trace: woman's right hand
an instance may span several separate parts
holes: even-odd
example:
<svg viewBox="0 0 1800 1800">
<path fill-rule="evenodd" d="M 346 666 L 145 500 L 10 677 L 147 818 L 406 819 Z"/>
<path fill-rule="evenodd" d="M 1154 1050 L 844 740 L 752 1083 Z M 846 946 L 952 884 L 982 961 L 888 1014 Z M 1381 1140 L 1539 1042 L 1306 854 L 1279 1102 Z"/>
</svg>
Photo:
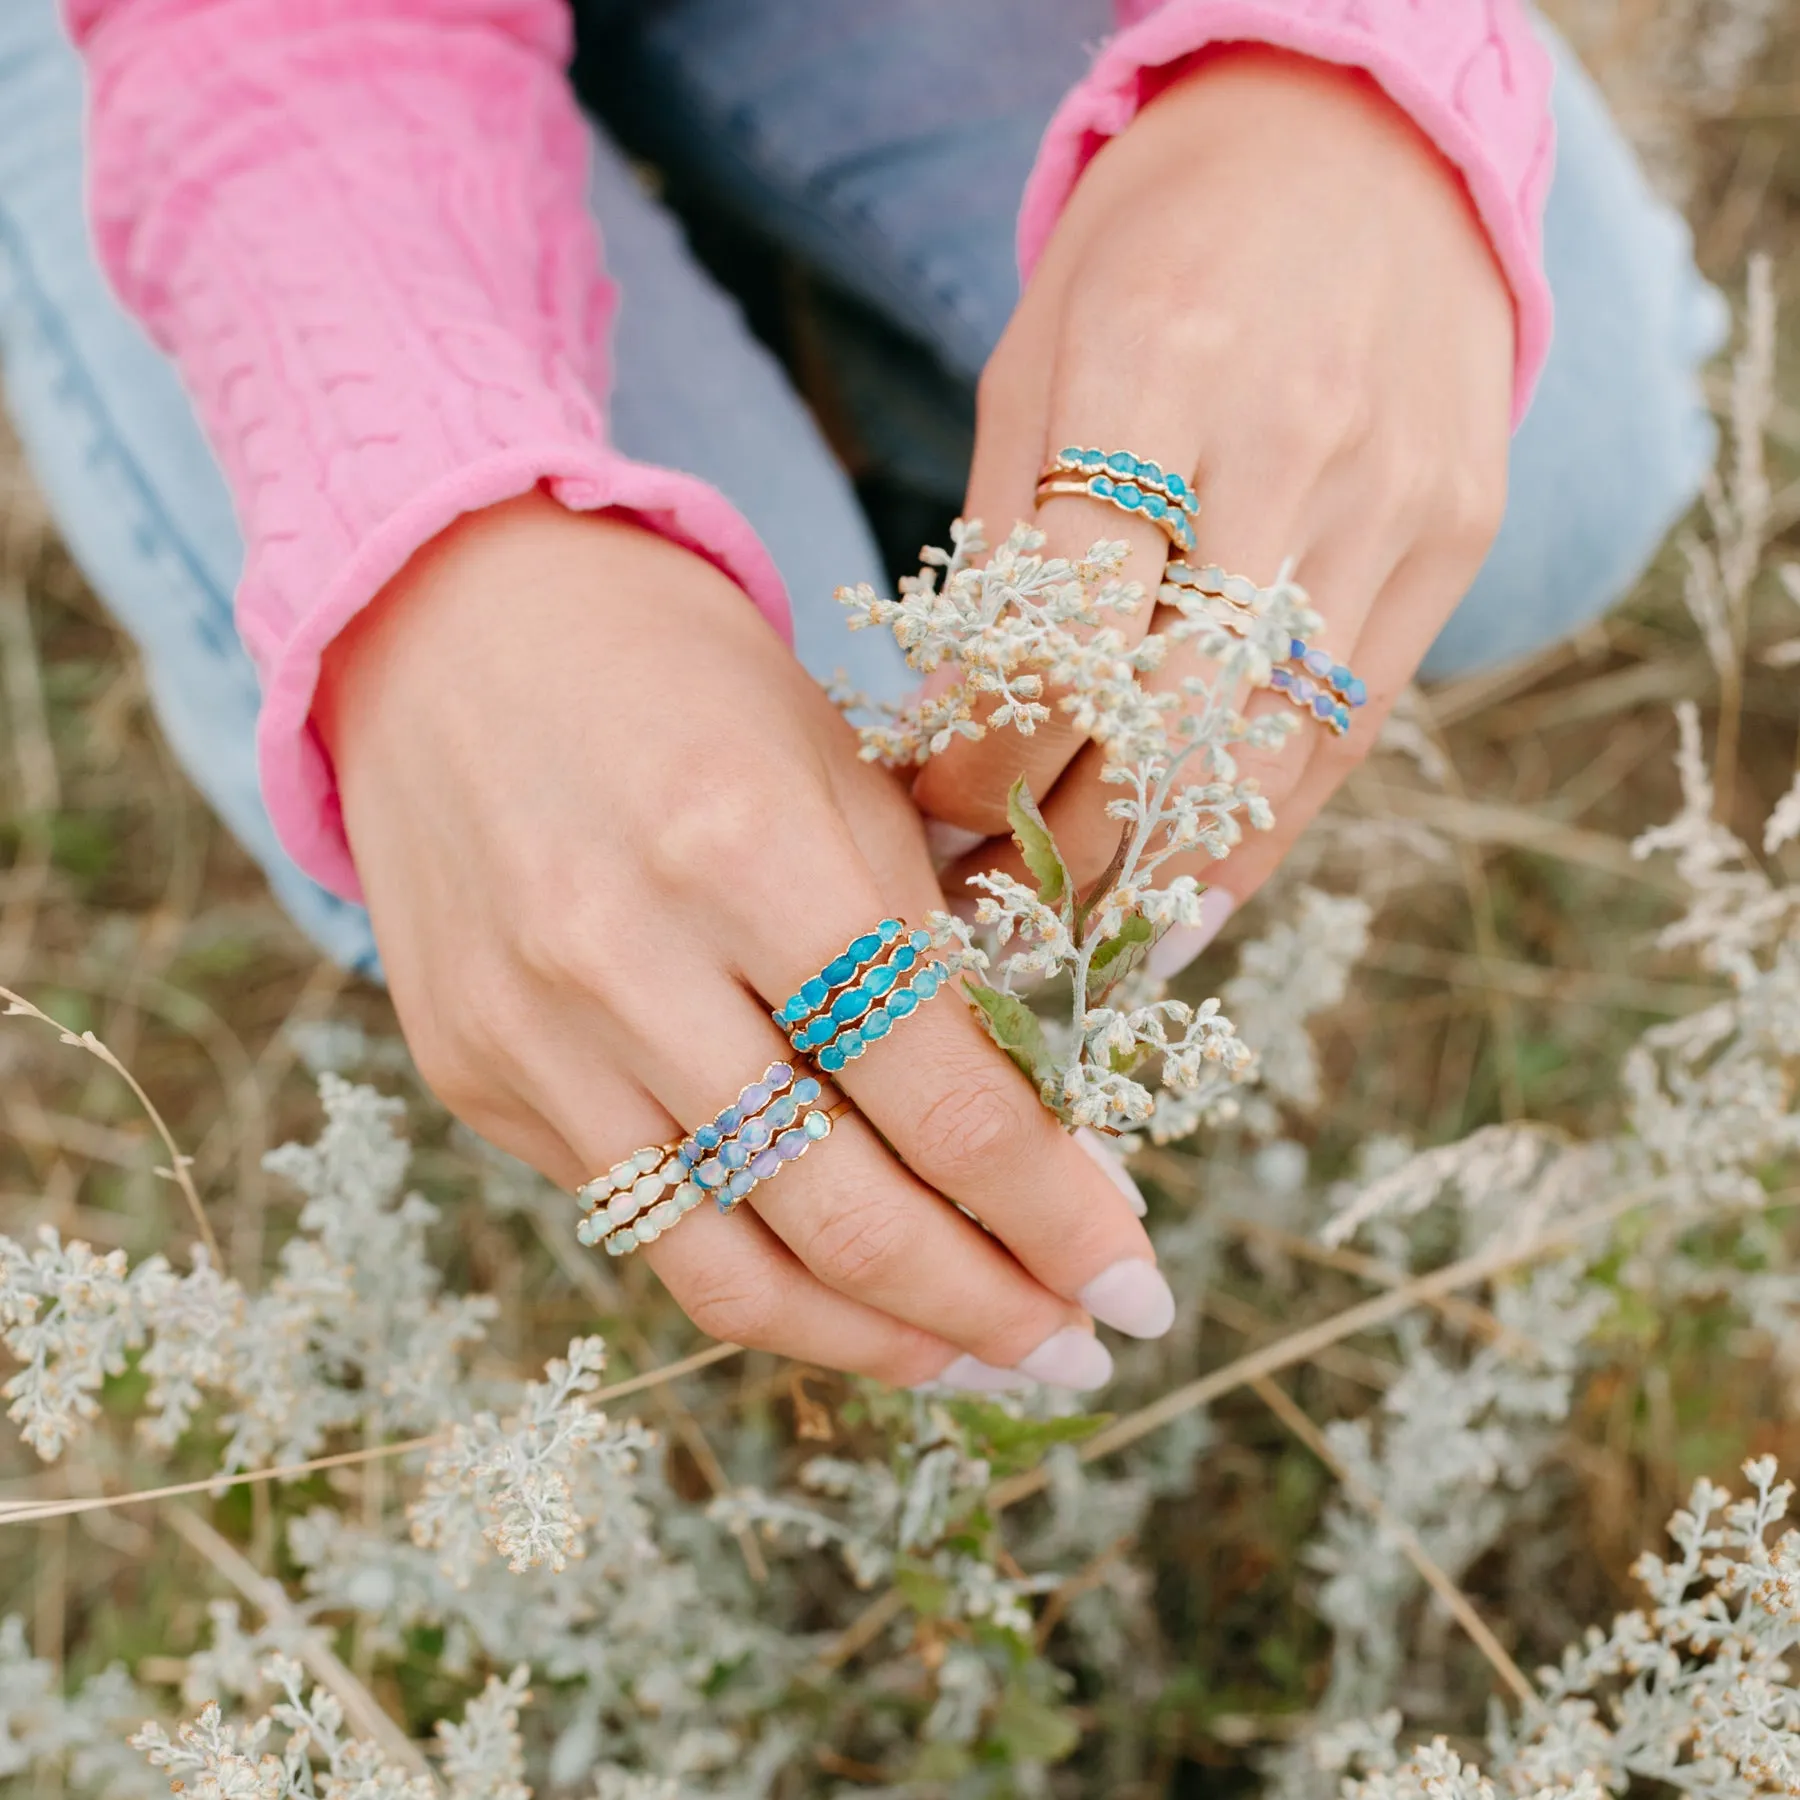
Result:
<svg viewBox="0 0 1800 1800">
<path fill-rule="evenodd" d="M 941 903 L 917 813 L 896 779 L 857 758 L 854 734 L 734 584 L 699 557 L 619 517 L 576 515 L 533 495 L 464 519 L 427 547 L 330 649 L 315 716 L 335 760 L 346 824 L 400 1022 L 426 1081 L 452 1111 L 485 1137 L 572 1189 L 638 1147 L 666 1142 L 705 1122 L 789 1048 L 768 1010 L 884 915 L 918 919 Z M 1088 1316 L 1142 1336 L 1166 1331 L 1174 1309 L 1148 1239 L 1115 1179 L 1060 1126 L 954 995 L 921 1009 L 836 1079 L 857 1110 L 729 1217 L 703 1205 L 643 1252 L 693 1321 L 712 1336 L 908 1386 L 939 1378 L 974 1389 L 1012 1385 L 1021 1374 L 1067 1387 L 1095 1387 L 1111 1372 Z M 987 1223 L 991 1237 L 946 1202 L 946 1195 Z"/>
</svg>

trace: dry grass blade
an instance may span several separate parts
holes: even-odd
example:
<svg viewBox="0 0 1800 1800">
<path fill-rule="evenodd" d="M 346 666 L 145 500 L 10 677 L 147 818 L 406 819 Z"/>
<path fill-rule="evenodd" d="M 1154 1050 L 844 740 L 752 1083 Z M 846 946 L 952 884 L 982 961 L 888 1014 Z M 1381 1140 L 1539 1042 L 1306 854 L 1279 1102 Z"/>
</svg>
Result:
<svg viewBox="0 0 1800 1800">
<path fill-rule="evenodd" d="M 373 1462 L 436 1446 L 447 1440 L 448 1431 L 258 1470 L 223 1473 L 152 1489 L 58 1501 L 0 1502 L 0 1525 L 29 1523 L 37 1520 L 205 1493 L 214 1494 L 233 1487 L 296 1478 L 321 1470 Z M 742 1353 L 741 1346 L 721 1343 L 672 1363 L 595 1391 L 589 1398 L 592 1403 L 602 1403 L 657 1387 Z"/>
<path fill-rule="evenodd" d="M 1411 1528 L 1395 1517 L 1376 1495 L 1343 1464 L 1313 1421 L 1270 1376 L 1256 1376 L 1249 1384 L 1291 1432 L 1331 1470 L 1347 1493 L 1377 1521 L 1521 1703 L 1528 1710 L 1536 1710 L 1541 1702 L 1535 1689 L 1462 1591 L 1425 1549 Z"/>
<path fill-rule="evenodd" d="M 376 1744 L 391 1759 L 414 1775 L 435 1783 L 423 1753 L 375 1699 L 368 1689 L 314 1632 L 300 1634 L 293 1653 L 310 1674 L 342 1704 L 346 1720 L 355 1734 Z M 280 1583 L 261 1574 L 238 1550 L 199 1515 L 184 1507 L 169 1507 L 165 1514 L 172 1527 L 218 1571 L 245 1600 L 258 1609 L 271 1623 L 288 1623 L 299 1629 L 301 1623 Z"/>
<path fill-rule="evenodd" d="M 176 1184 L 188 1206 L 198 1235 L 206 1246 L 214 1268 L 224 1268 L 220 1249 L 191 1176 L 188 1159 L 182 1154 L 164 1118 L 136 1078 L 92 1032 L 75 1033 L 8 988 L 0 987 L 0 999 L 6 1003 L 3 1016 L 22 1015 L 44 1023 L 57 1031 L 63 1042 L 83 1049 L 119 1076 L 128 1086 L 163 1143 L 169 1158 L 169 1168 L 157 1170 Z"/>
</svg>

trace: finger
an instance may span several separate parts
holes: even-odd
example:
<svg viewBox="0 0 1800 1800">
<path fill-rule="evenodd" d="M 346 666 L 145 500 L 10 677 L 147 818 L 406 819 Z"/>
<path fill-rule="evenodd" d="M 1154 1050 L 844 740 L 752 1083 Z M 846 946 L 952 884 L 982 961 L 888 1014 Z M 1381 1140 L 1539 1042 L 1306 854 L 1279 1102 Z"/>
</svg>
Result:
<svg viewBox="0 0 1800 1800">
<path fill-rule="evenodd" d="M 1173 1320 L 1174 1300 L 1155 1265 L 1155 1252 L 1130 1203 L 1111 1177 L 1054 1118 L 1021 1075 L 978 1026 L 953 986 L 949 985 L 833 1077 L 920 1184 L 972 1211 L 1041 1286 L 1134 1336 L 1159 1336 Z M 833 1165 L 837 1199 L 854 1201 L 855 1211 L 811 1218 L 810 1188 L 797 1183 L 792 1199 L 777 1194 L 763 1210 L 812 1267 L 820 1266 L 801 1239 L 822 1231 L 835 1249 L 840 1281 L 846 1244 L 852 1261 L 905 1269 L 924 1264 L 934 1285 L 964 1287 L 963 1278 L 937 1260 L 944 1255 L 969 1255 L 980 1270 L 1001 1246 L 941 1204 L 939 1214 L 963 1229 L 909 1245 L 905 1240 L 912 1216 L 873 1188 L 852 1185 L 866 1179 L 861 1147 L 874 1136 L 858 1121 L 847 1134 L 849 1154 Z M 794 942 L 825 943 L 829 962 L 854 934 L 839 926 L 764 946 L 745 974 L 764 996 L 779 1006 L 810 970 L 795 967 Z M 936 1327 L 989 1362 L 1008 1360 L 1004 1346 L 969 1334 L 1018 1327 L 997 1317 L 979 1326 Z"/>
<path fill-rule="evenodd" d="M 1096 365 L 1091 341 L 1083 343 L 1078 324 L 1055 346 L 1047 408 L 1029 413 L 1023 426 L 1005 417 L 1006 389 L 997 389 L 995 430 L 1003 446 L 982 456 L 984 419 L 978 415 L 977 450 L 967 513 L 984 519 L 990 543 L 1002 539 L 1015 521 L 1031 518 L 1045 533 L 1044 555 L 1079 559 L 1102 539 L 1124 541 L 1128 553 L 1119 574 L 1153 594 L 1168 555 L 1170 542 L 1152 522 L 1089 496 L 1055 496 L 1036 503 L 1037 479 L 1058 449 L 1077 446 L 1129 451 L 1184 475 L 1191 471 L 1196 449 L 1196 424 L 1186 400 L 1167 382 L 1139 387 Z M 1057 694 L 1049 693 L 1051 716 L 1028 735 L 1007 727 L 973 742 L 958 739 L 926 765 L 915 782 L 914 797 L 927 815 L 963 828 L 992 833 L 1005 830 L 1005 793 L 1021 774 L 1038 797 L 1047 793 L 1086 740 L 1056 707 Z M 1133 643 L 1147 632 L 1150 608 L 1147 604 L 1132 615 L 1107 619 Z"/>
<path fill-rule="evenodd" d="M 1075 1304 L 1041 1285 L 997 1242 L 952 1208 L 892 1156 L 868 1127 L 852 1116 L 840 1119 L 828 1138 L 760 1184 L 727 1225 L 762 1214 L 776 1235 L 823 1286 L 997 1367 L 1016 1368 L 1035 1379 L 1082 1389 L 1108 1380 L 1112 1365 Z M 691 945 L 692 958 L 667 958 L 651 978 L 614 974 L 606 1004 L 638 1074 L 674 1136 L 715 1117 L 774 1062 L 800 1063 L 762 1005 Z M 580 1142 L 585 1091 L 598 1076 L 593 1057 L 566 1028 L 559 1043 L 540 1036 L 535 1081 L 554 1127 Z M 789 927 L 797 896 L 769 891 L 745 916 Z M 853 852 L 819 855 L 806 896 L 823 889 L 822 868 L 848 866 Z M 762 881 L 748 868 L 733 900 L 743 903 Z"/>
</svg>

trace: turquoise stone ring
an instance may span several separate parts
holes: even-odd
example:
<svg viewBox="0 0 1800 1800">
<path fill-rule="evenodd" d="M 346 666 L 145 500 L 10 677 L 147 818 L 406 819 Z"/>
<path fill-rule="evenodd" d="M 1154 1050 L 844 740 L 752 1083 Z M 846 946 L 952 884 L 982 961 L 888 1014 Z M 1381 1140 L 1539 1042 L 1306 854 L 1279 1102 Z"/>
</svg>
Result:
<svg viewBox="0 0 1800 1800">
<path fill-rule="evenodd" d="M 907 929 L 901 921 L 887 919 L 876 930 L 854 940 L 848 950 L 805 984 L 772 1017 L 787 1033 L 795 1051 L 809 1056 L 822 1073 L 835 1074 L 887 1035 L 948 981 L 949 971 L 930 955 L 931 933 Z M 881 942 L 871 957 L 861 953 L 879 938 Z"/>
<path fill-rule="evenodd" d="M 1192 520 L 1198 511 L 1198 500 L 1189 481 L 1152 460 L 1123 451 L 1110 452 L 1071 445 L 1059 451 L 1039 478 L 1036 494 L 1038 502 L 1057 495 L 1083 496 L 1099 499 L 1127 513 L 1146 518 L 1164 532 L 1178 555 L 1188 554 L 1196 547 Z"/>
</svg>

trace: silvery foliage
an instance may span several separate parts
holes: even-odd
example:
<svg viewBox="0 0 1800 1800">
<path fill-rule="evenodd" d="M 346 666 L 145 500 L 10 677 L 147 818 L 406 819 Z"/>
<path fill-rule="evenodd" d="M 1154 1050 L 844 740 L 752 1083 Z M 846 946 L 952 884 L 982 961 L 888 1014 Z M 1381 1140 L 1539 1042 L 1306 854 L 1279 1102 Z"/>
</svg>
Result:
<svg viewBox="0 0 1800 1800">
<path fill-rule="evenodd" d="M 1479 1800 L 1528 1795 L 1534 1800 L 1591 1800 L 1647 1782 L 1711 1800 L 1793 1792 L 1800 1787 L 1800 1698 L 1792 1659 L 1800 1642 L 1800 1534 L 1788 1529 L 1771 1545 L 1769 1533 L 1786 1517 L 1793 1484 L 1778 1481 L 1772 1457 L 1743 1465 L 1753 1492 L 1741 1500 L 1703 1479 L 1668 1525 L 1675 1556 L 1642 1555 L 1632 1571 L 1648 1593 L 1649 1606 L 1617 1615 L 1608 1632 L 1593 1628 L 1538 1677 L 1540 1703 L 1516 1721 L 1497 1715 L 1489 1731 L 1486 1774 L 1448 1749 L 1443 1739 L 1400 1755 L 1398 1713 L 1321 1736 L 1314 1746 L 1321 1771 L 1333 1775 L 1356 1772 L 1340 1789 L 1344 1800 L 1426 1800 L 1426 1796 Z"/>
<path fill-rule="evenodd" d="M 379 1745 L 346 1734 L 342 1702 L 323 1687 L 306 1688 L 304 1668 L 291 1658 L 277 1656 L 264 1672 L 280 1696 L 264 1713 L 245 1719 L 229 1719 L 216 1701 L 204 1704 L 195 1720 L 181 1724 L 172 1736 L 157 1722 L 145 1723 L 129 1741 L 153 1766 L 166 1772 L 171 1791 L 196 1794 L 203 1800 L 439 1800 L 530 1800 L 531 1789 L 523 1782 L 523 1743 L 517 1728 L 520 1708 L 530 1698 L 523 1667 L 504 1680 L 490 1676 L 483 1691 L 468 1703 L 461 1723 L 439 1720 L 436 1729 L 441 1785 L 430 1776 L 399 1767 Z"/>
<path fill-rule="evenodd" d="M 126 1747 L 124 1735 L 143 1716 L 146 1704 L 124 1669 L 115 1665 L 90 1678 L 73 1695 L 65 1695 L 57 1672 L 48 1661 L 29 1654 L 23 1621 L 13 1615 L 0 1620 L 0 1782 L 41 1775 L 53 1769 L 65 1775 L 70 1786 L 99 1800 L 149 1800 L 163 1786 Z"/>
<path fill-rule="evenodd" d="M 1675 818 L 1638 838 L 1635 855 L 1671 855 L 1686 903 L 1658 937 L 1662 949 L 1689 953 L 1725 986 L 1722 997 L 1691 1015 L 1647 1030 L 1623 1059 L 1626 1130 L 1582 1144 L 1530 1125 L 1489 1127 L 1458 1143 L 1407 1156 L 1394 1145 L 1371 1145 L 1363 1178 L 1327 1193 L 1326 1243 L 1358 1241 L 1404 1275 L 1492 1247 L 1547 1238 L 1609 1200 L 1643 1202 L 1623 1258 L 1602 1283 L 1593 1271 L 1619 1244 L 1604 1224 L 1577 1232 L 1560 1258 L 1493 1286 L 1489 1303 L 1501 1334 L 1474 1346 L 1460 1330 L 1413 1315 L 1396 1332 L 1402 1371 L 1367 1418 L 1326 1428 L 1336 1454 L 1391 1520 L 1404 1524 L 1453 1579 L 1503 1541 L 1537 1486 L 1596 1333 L 1625 1291 L 1654 1313 L 1708 1295 L 1772 1339 L 1778 1365 L 1800 1372 L 1800 1268 L 1762 1210 L 1800 1150 L 1800 1109 L 1792 1074 L 1800 1040 L 1800 889 L 1780 878 L 1720 823 L 1696 708 L 1678 708 L 1681 805 Z M 1429 1672 L 1410 1650 L 1406 1621 L 1423 1585 L 1381 1522 L 1342 1496 L 1331 1505 L 1310 1558 L 1325 1576 L 1316 1598 L 1335 1635 L 1330 1682 L 1318 1708 L 1319 1735 L 1270 1761 L 1277 1789 L 1293 1795 L 1330 1792 L 1319 1750 L 1414 1683 L 1434 1701 Z M 1715 541 L 1685 545 L 1690 599 L 1704 627 L 1716 601 L 1715 654 L 1739 656 L 1769 522 L 1760 448 L 1773 372 L 1766 275 L 1753 276 L 1749 328 L 1734 370 L 1729 476 L 1708 497 Z M 1407 1780 L 1478 1792 L 1479 1777 L 1422 1751 Z M 1729 1223 L 1738 1234 L 1735 1256 L 1690 1252 L 1685 1238 L 1701 1223 Z M 1696 1790 L 1723 1796 L 1755 1792 L 1755 1784 L 1724 1778 Z M 1586 1765 L 1574 1759 L 1554 1775 L 1572 1788 Z M 1672 1733 L 1698 1728 L 1675 1709 L 1666 1716 Z M 1797 1720 L 1783 1709 L 1774 1724 L 1786 1734 Z M 1783 1739 L 1782 1755 L 1800 1754 L 1800 1738 Z M 1759 1494 L 1774 1476 L 1759 1464 Z"/>
<path fill-rule="evenodd" d="M 1035 886 L 996 871 L 976 877 L 976 921 L 999 972 L 996 986 L 964 981 L 989 1029 L 1066 1123 L 1120 1131 L 1145 1126 L 1170 1136 L 1236 1110 L 1231 1089 L 1250 1072 L 1253 1056 L 1213 998 L 1196 1006 L 1168 997 L 1140 972 L 1148 948 L 1171 926 L 1199 924 L 1203 885 L 1187 873 L 1157 880 L 1170 861 L 1199 852 L 1221 860 L 1241 841 L 1245 827 L 1270 829 L 1274 813 L 1254 781 L 1239 774 L 1238 750 L 1279 748 L 1301 725 L 1291 709 L 1245 717 L 1243 692 L 1267 686 L 1293 635 L 1316 632 L 1320 620 L 1285 572 L 1239 615 L 1225 602 L 1167 583 L 1156 596 L 1172 623 L 1131 642 L 1119 624 L 1146 604 L 1141 586 L 1117 578 L 1127 546 L 1102 540 L 1079 560 L 1042 556 L 1043 533 L 1020 524 L 984 563 L 979 521 L 956 521 L 950 551 L 926 550 L 920 575 L 901 582 L 899 599 L 882 599 L 866 584 L 838 591 L 853 628 L 888 628 L 917 672 L 943 678 L 862 731 L 864 756 L 902 767 L 1002 728 L 1030 735 L 1057 709 L 1104 751 L 1102 780 L 1122 790 L 1106 807 L 1122 833 L 1112 868 L 1082 894 L 1023 780 L 1009 796 L 1009 820 Z M 1047 1028 L 1015 990 L 1055 977 L 1069 980 L 1067 1017 Z M 1144 683 L 1177 646 L 1200 652 L 1208 667 L 1162 692 Z M 1137 1077 L 1155 1063 L 1160 1095 Z"/>
</svg>

